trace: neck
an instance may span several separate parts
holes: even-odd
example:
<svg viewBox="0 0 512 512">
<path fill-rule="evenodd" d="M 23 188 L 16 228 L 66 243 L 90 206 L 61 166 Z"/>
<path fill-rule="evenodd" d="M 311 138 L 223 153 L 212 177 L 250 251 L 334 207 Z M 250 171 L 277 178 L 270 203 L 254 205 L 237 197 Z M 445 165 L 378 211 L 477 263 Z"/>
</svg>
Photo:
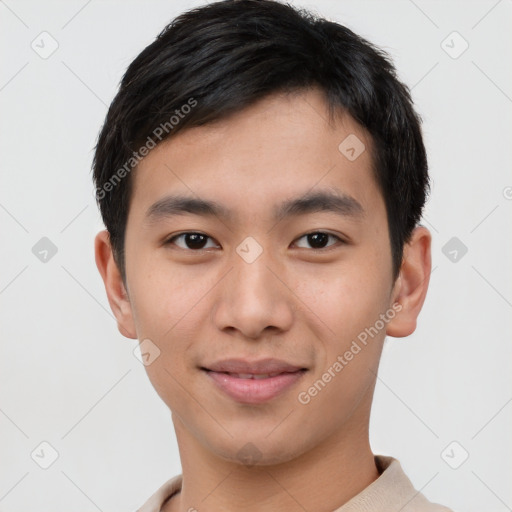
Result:
<svg viewBox="0 0 512 512">
<path fill-rule="evenodd" d="M 173 417 L 181 457 L 183 480 L 181 492 L 167 502 L 161 512 L 218 512 L 276 510 L 287 512 L 304 510 L 333 511 L 343 505 L 377 479 L 379 475 L 368 439 L 369 408 L 361 407 L 340 430 L 312 449 L 287 462 L 271 465 L 249 467 L 218 457 L 199 443 L 178 418 Z"/>
</svg>

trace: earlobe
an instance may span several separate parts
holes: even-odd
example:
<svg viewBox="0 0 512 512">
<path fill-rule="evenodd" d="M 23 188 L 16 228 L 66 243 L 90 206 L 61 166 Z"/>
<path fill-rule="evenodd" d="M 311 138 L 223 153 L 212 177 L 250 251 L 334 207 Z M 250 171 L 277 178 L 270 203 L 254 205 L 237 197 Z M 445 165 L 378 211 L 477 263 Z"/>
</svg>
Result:
<svg viewBox="0 0 512 512">
<path fill-rule="evenodd" d="M 111 309 L 117 321 L 118 329 L 123 336 L 133 339 L 137 339 L 132 310 L 128 295 L 119 270 L 114 258 L 110 242 L 110 237 L 108 231 L 104 230 L 95 235 L 95 259 L 97 267 L 104 283 L 107 296 Z"/>
<path fill-rule="evenodd" d="M 400 312 L 387 324 L 386 334 L 395 337 L 404 337 L 413 333 L 416 328 L 416 323 L 427 293 L 431 270 L 431 234 L 425 227 L 420 226 L 415 228 L 408 243 L 404 246 L 404 254 L 399 276 L 393 290 L 392 303 L 399 303 L 401 307 Z"/>
</svg>

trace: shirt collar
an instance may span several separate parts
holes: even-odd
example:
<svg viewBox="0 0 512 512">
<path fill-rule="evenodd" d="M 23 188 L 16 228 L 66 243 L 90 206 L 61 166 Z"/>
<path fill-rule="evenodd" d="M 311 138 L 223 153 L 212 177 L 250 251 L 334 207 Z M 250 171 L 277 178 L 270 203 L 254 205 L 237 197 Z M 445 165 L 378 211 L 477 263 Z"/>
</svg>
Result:
<svg viewBox="0 0 512 512">
<path fill-rule="evenodd" d="M 374 459 L 380 476 L 360 493 L 333 512 L 451 512 L 447 508 L 431 503 L 418 491 L 414 487 L 404 472 L 399 461 L 393 457 L 375 454 Z M 160 512 L 165 501 L 181 490 L 182 480 L 182 475 L 178 475 L 165 482 L 136 512 Z"/>
</svg>

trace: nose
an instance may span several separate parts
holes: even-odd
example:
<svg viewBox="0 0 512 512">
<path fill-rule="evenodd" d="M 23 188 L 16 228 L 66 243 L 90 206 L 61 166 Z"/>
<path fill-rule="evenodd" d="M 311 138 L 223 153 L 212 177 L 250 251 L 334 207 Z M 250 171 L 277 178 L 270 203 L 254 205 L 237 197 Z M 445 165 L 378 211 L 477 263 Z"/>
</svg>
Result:
<svg viewBox="0 0 512 512">
<path fill-rule="evenodd" d="M 213 309 L 212 316 L 213 321 L 219 330 L 237 332 L 245 338 L 256 339 L 266 336 L 271 331 L 279 332 L 289 330 L 293 322 L 294 310 L 293 306 L 294 296 L 284 281 L 282 274 L 265 255 L 265 251 L 255 260 L 250 264 L 236 254 L 233 259 L 234 267 L 222 281 L 222 285 L 217 291 L 216 301 Z"/>
</svg>

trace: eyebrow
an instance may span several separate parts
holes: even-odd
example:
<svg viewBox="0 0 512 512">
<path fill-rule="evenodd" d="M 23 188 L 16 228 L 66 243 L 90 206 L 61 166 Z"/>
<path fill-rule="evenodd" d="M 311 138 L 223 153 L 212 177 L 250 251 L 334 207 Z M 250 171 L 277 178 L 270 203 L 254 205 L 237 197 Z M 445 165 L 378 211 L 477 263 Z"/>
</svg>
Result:
<svg viewBox="0 0 512 512">
<path fill-rule="evenodd" d="M 354 198 L 336 191 L 327 189 L 319 191 L 306 193 L 302 196 L 285 201 L 273 208 L 273 218 L 277 221 L 287 217 L 303 215 L 318 212 L 331 212 L 341 216 L 359 218 L 363 216 L 364 210 L 361 204 Z M 176 216 L 190 214 L 210 217 L 214 216 L 231 222 L 234 217 L 233 212 L 220 203 L 210 200 L 196 198 L 180 195 L 171 195 L 160 199 L 147 209 L 146 216 L 148 223 L 155 223 L 161 220 Z"/>
</svg>

